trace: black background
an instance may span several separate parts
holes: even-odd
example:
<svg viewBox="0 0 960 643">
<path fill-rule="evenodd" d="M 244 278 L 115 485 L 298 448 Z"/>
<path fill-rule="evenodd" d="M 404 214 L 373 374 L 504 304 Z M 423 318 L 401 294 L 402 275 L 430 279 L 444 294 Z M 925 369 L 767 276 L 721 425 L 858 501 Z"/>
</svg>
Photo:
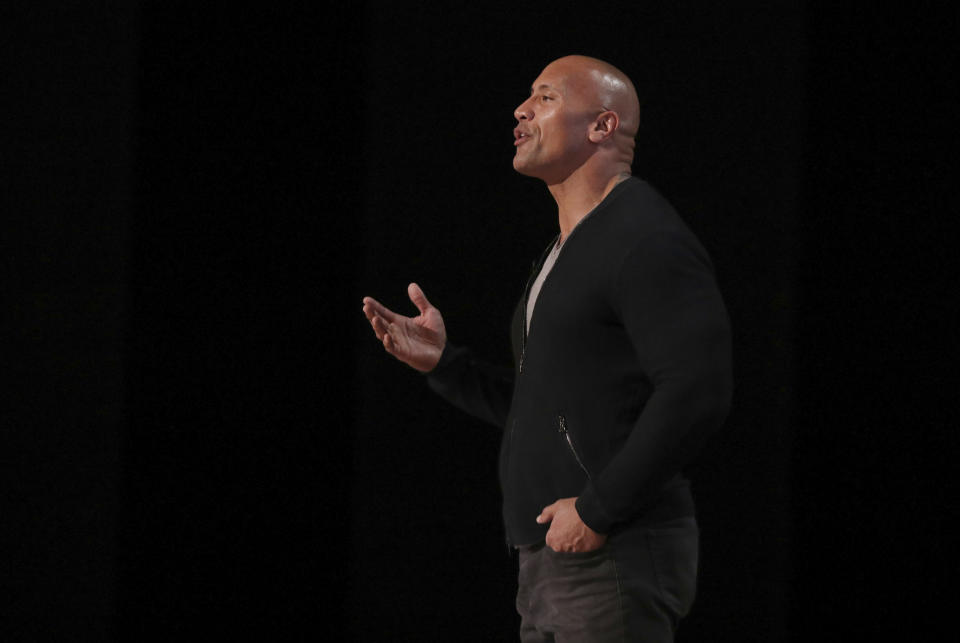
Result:
<svg viewBox="0 0 960 643">
<path fill-rule="evenodd" d="M 887 634 L 909 639 L 928 629 L 949 570 L 940 526 L 951 508 L 945 480 L 955 440 L 938 360 L 957 344 L 949 327 L 945 234 L 957 202 L 947 184 L 955 60 L 947 44 L 957 20 L 914 4 L 886 14 L 875 7 L 816 3 L 629 3 L 622 6 L 447 8 L 369 2 L 353 8 L 143 2 L 25 10 L 7 17 L 8 100 L 4 159 L 5 338 L 12 404 L 3 404 L 5 525 L 11 528 L 3 630 L 15 639 L 86 638 L 126 640 L 261 636 L 275 640 L 514 640 L 515 563 L 503 549 L 495 469 L 497 432 L 445 405 L 415 373 L 382 352 L 360 311 L 364 294 L 409 313 L 406 284 L 416 280 L 444 315 L 450 338 L 509 365 L 507 324 L 532 259 L 557 230 L 554 206 L 542 184 L 511 171 L 513 112 L 546 62 L 572 52 L 613 61 L 635 80 L 645 106 L 634 172 L 665 193 L 711 253 L 734 327 L 736 402 L 725 427 L 690 468 L 702 532 L 700 594 L 678 640 L 741 641 L 831 640 Z"/>
</svg>

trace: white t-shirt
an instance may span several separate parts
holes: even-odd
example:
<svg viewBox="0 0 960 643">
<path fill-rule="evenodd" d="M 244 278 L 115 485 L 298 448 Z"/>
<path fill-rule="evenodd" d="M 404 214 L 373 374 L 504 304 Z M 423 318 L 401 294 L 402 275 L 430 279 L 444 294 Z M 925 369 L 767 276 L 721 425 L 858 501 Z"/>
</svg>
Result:
<svg viewBox="0 0 960 643">
<path fill-rule="evenodd" d="M 529 333 L 530 324 L 535 304 L 544 281 L 556 262 L 562 248 L 563 244 L 555 244 L 546 258 L 539 274 L 531 287 L 527 302 L 526 319 L 526 331 Z"/>
<path fill-rule="evenodd" d="M 597 208 L 593 209 L 578 222 L 563 241 L 554 245 L 544 262 L 543 266 L 532 286 L 528 297 L 526 313 L 526 331 L 529 335 L 530 324 L 536 301 L 543 284 L 546 278 L 552 269 L 563 247 L 574 232 Z"/>
</svg>

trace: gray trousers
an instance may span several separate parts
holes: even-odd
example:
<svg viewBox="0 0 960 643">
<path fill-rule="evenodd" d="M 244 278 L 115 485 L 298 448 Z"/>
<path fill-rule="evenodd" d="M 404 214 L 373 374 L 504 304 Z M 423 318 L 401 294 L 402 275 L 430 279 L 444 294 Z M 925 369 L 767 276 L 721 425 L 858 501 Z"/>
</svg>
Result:
<svg viewBox="0 0 960 643">
<path fill-rule="evenodd" d="M 611 533 L 605 545 L 598 550 L 582 553 L 558 553 L 543 544 L 521 547 L 519 553 L 517 609 L 521 617 L 520 639 L 524 642 L 621 642 L 672 643 L 679 620 L 688 613 L 695 597 L 699 534 L 697 523 L 692 516 L 652 525 L 634 526 Z"/>
</svg>

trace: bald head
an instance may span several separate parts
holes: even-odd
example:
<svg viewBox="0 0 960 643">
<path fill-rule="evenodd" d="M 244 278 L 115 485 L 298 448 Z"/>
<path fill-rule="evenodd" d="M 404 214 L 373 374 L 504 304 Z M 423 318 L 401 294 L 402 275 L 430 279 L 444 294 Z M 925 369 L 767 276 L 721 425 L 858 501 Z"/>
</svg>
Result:
<svg viewBox="0 0 960 643">
<path fill-rule="evenodd" d="M 516 151 L 514 158 L 514 168 L 521 173 L 543 179 L 551 185 L 563 182 L 575 172 L 585 172 L 602 177 L 617 176 L 630 171 L 639 119 L 639 102 L 633 85 L 625 74 L 605 61 L 583 56 L 566 56 L 548 64 L 533 83 L 530 96 L 513 112 L 518 124 L 514 131 Z"/>
<path fill-rule="evenodd" d="M 567 92 L 571 95 L 575 93 L 581 100 L 600 109 L 616 112 L 619 118 L 619 133 L 632 139 L 636 136 L 639 125 L 640 109 L 637 93 L 630 79 L 621 71 L 609 63 L 599 59 L 577 55 L 570 55 L 558 59 L 549 64 L 544 71 L 550 70 L 556 72 L 564 79 Z"/>
</svg>

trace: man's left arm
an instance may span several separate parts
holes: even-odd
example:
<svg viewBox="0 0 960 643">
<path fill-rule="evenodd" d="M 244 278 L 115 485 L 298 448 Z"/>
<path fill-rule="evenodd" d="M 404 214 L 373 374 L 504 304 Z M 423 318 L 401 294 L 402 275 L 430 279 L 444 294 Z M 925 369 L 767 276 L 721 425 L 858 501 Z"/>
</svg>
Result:
<svg viewBox="0 0 960 643">
<path fill-rule="evenodd" d="M 620 452 L 614 456 L 605 469 L 593 477 L 574 504 L 581 520 L 592 530 L 603 535 L 615 524 L 627 521 L 695 456 L 709 435 L 721 426 L 729 411 L 732 394 L 731 334 L 728 315 L 714 278 L 712 267 L 702 248 L 687 234 L 663 231 L 644 238 L 625 258 L 616 281 L 616 302 L 641 367 L 653 385 L 653 391 Z"/>
</svg>

